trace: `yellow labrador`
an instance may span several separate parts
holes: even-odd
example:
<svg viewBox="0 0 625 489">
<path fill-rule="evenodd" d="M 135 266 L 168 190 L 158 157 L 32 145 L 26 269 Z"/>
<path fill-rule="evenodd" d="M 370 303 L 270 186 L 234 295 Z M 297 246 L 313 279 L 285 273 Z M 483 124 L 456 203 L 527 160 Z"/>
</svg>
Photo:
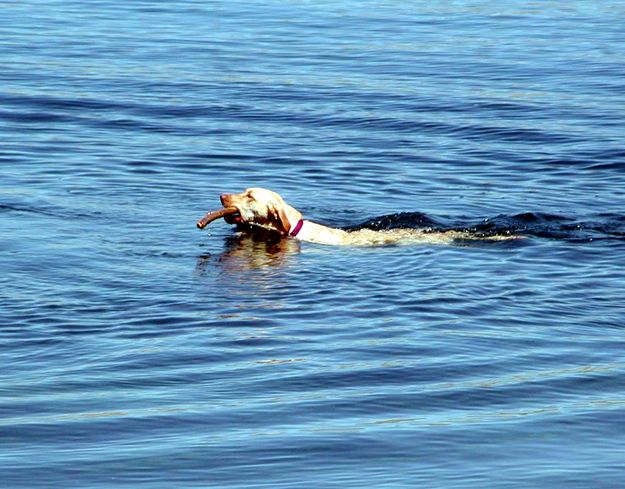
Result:
<svg viewBox="0 0 625 489">
<path fill-rule="evenodd" d="M 283 235 L 315 243 L 336 245 L 341 244 L 347 239 L 348 233 L 342 230 L 321 225 L 308 220 L 304 220 L 301 212 L 286 203 L 280 195 L 272 191 L 261 188 L 250 188 L 239 194 L 221 194 L 221 201 L 224 208 L 233 207 L 237 209 L 239 215 L 235 217 L 225 216 L 228 222 L 253 224 L 276 231 Z"/>
</svg>

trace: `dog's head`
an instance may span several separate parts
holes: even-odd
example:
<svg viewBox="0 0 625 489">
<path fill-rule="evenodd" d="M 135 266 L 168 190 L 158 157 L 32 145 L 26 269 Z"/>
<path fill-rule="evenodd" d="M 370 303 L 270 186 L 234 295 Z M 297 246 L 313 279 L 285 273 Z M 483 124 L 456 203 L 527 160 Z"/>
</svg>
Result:
<svg viewBox="0 0 625 489">
<path fill-rule="evenodd" d="M 290 231 L 302 217 L 301 213 L 292 207 L 285 203 L 280 195 L 272 191 L 261 188 L 250 188 L 239 194 L 225 194 L 221 195 L 221 202 L 224 207 L 236 207 L 239 213 L 238 217 L 226 219 L 230 223 L 243 223 L 261 226 L 278 232 L 284 235 L 288 235 Z"/>
</svg>

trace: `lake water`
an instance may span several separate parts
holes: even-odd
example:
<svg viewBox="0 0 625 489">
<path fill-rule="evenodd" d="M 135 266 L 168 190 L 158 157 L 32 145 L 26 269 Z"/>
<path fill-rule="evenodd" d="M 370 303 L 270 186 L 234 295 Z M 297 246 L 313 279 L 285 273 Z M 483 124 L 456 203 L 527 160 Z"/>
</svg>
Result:
<svg viewBox="0 0 625 489">
<path fill-rule="evenodd" d="M 625 461 L 625 1 L 303 1 L 119 1 L 25 0 L 0 4 L 0 470 L 3 488 L 504 488 L 623 488 Z M 458 229 L 482 234 L 511 232 L 524 239 L 376 247 L 331 247 L 266 236 L 239 236 L 221 220 L 198 232 L 194 223 L 209 209 L 219 208 L 219 193 L 240 191 L 253 185 L 274 189 L 310 219 L 338 227 Z"/>
</svg>

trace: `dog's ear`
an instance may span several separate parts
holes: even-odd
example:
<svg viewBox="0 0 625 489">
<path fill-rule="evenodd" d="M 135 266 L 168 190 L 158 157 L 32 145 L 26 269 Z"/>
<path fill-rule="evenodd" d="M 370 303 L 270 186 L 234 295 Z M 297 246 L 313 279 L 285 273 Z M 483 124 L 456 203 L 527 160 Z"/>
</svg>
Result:
<svg viewBox="0 0 625 489">
<path fill-rule="evenodd" d="M 269 214 L 272 222 L 280 233 L 284 235 L 288 235 L 291 228 L 291 224 L 289 220 L 286 212 L 283 205 L 276 205 L 275 203 L 271 203 L 268 207 Z"/>
</svg>

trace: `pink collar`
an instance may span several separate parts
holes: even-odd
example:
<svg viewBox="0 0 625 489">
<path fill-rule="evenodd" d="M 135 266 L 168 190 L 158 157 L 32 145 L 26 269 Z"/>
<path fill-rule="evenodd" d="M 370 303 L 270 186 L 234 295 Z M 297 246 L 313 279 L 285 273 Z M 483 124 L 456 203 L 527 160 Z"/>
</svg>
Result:
<svg viewBox="0 0 625 489">
<path fill-rule="evenodd" d="M 304 223 L 304 219 L 300 219 L 295 226 L 292 231 L 288 232 L 291 237 L 295 237 L 298 235 L 302 228 Z"/>
</svg>

